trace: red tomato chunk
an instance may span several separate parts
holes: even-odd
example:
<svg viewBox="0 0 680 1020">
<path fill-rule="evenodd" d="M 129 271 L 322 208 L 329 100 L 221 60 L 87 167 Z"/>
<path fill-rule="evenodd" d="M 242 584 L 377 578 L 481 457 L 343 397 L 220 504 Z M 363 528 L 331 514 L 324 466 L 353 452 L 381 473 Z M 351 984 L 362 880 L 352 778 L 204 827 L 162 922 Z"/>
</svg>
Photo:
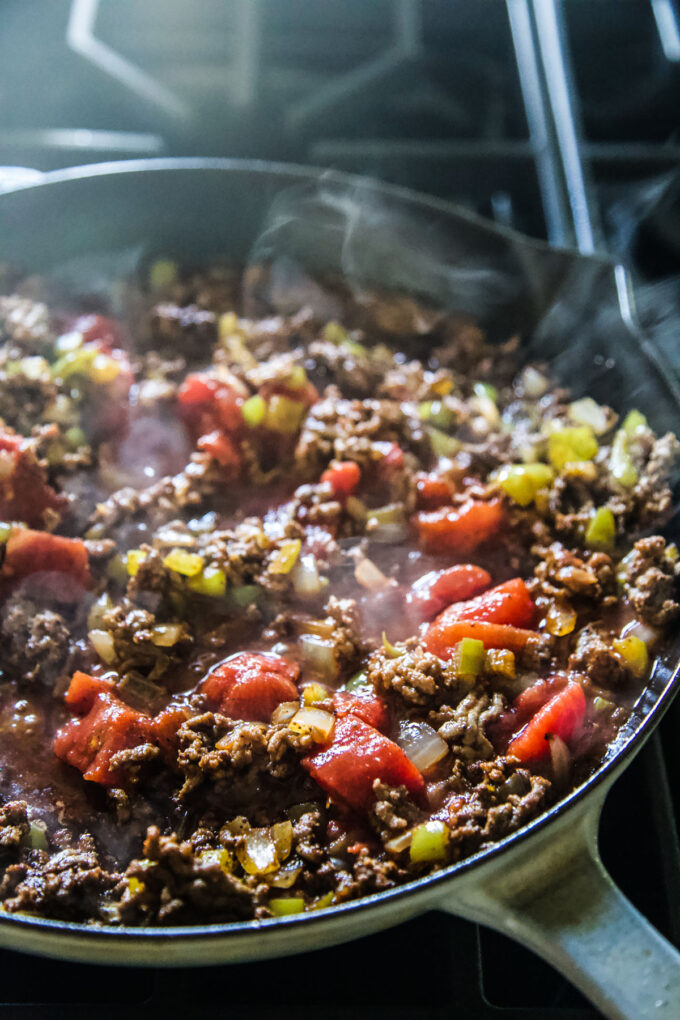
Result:
<svg viewBox="0 0 680 1020">
<path fill-rule="evenodd" d="M 83 541 L 27 529 L 18 528 L 13 531 L 7 543 L 2 575 L 10 584 L 22 583 L 27 593 L 48 593 L 54 600 L 65 602 L 77 601 L 91 584 L 88 553 Z"/>
<path fill-rule="evenodd" d="M 430 572 L 417 580 L 407 594 L 406 601 L 420 620 L 425 620 L 449 605 L 470 598 L 489 586 L 491 582 L 491 575 L 484 569 L 471 564 L 460 564 L 444 570 Z"/>
<path fill-rule="evenodd" d="M 360 690 L 356 692 L 338 691 L 334 696 L 334 707 L 338 718 L 353 716 L 362 720 L 376 729 L 383 731 L 388 731 L 390 723 L 390 712 L 385 700 L 369 691 L 364 692 Z"/>
<path fill-rule="evenodd" d="M 554 735 L 569 743 L 577 734 L 584 720 L 587 704 L 584 692 L 578 684 L 570 683 L 538 710 L 526 725 L 510 742 L 507 753 L 523 762 L 537 761 L 550 756 L 549 737 Z"/>
<path fill-rule="evenodd" d="M 200 688 L 211 707 L 229 717 L 243 720 L 268 722 L 275 708 L 282 702 L 297 700 L 299 693 L 295 683 L 299 676 L 299 666 L 277 656 L 258 653 L 241 652 L 230 657 L 212 669 L 201 683 Z"/>
<path fill-rule="evenodd" d="M 465 637 L 477 638 L 483 642 L 486 648 L 505 648 L 521 652 L 529 638 L 535 636 L 535 632 L 524 628 L 534 619 L 535 609 L 523 579 L 514 578 L 467 602 L 454 603 L 442 612 L 426 631 L 424 641 L 427 648 L 435 654 L 447 658 L 458 642 Z"/>
<path fill-rule="evenodd" d="M 357 487 L 361 479 L 361 471 L 358 465 L 351 461 L 343 461 L 335 463 L 321 475 L 321 482 L 329 482 L 336 495 L 345 497 L 351 495 Z"/>
<path fill-rule="evenodd" d="M 22 436 L 9 433 L 0 433 L 0 519 L 22 521 L 37 527 L 44 526 L 45 510 L 63 512 L 67 504 L 66 499 L 48 485 L 32 448 Z"/>
<path fill-rule="evenodd" d="M 496 500 L 489 502 L 471 500 L 459 508 L 447 507 L 417 514 L 415 519 L 419 540 L 426 550 L 433 553 L 452 552 L 461 555 L 467 555 L 496 534 L 499 530 L 503 520 L 503 512 L 500 502 Z"/>
<path fill-rule="evenodd" d="M 425 783 L 421 774 L 398 745 L 362 720 L 351 714 L 338 719 L 330 746 L 303 759 L 302 763 L 323 790 L 333 799 L 356 811 L 367 811 L 375 799 L 373 785 L 378 779 L 390 786 L 405 786 L 417 802 L 425 803 Z"/>
</svg>

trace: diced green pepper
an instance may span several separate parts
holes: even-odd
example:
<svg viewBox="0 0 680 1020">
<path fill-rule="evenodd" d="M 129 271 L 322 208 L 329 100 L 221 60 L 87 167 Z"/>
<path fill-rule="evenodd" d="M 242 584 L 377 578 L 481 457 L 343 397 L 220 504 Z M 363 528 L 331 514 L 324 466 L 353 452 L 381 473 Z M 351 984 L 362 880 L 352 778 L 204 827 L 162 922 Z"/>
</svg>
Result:
<svg viewBox="0 0 680 1020">
<path fill-rule="evenodd" d="M 614 544 L 616 536 L 616 522 L 612 511 L 607 507 L 600 507 L 593 514 L 586 528 L 585 535 L 585 543 L 589 548 L 602 549 L 610 549 Z"/>
<path fill-rule="evenodd" d="M 345 688 L 348 691 L 353 692 L 372 686 L 369 681 L 365 671 L 360 671 L 352 676 L 346 683 Z"/>
<path fill-rule="evenodd" d="M 410 847 L 410 858 L 412 863 L 420 863 L 445 860 L 449 836 L 449 830 L 446 824 L 440 820 L 434 819 L 414 827 Z"/>
<path fill-rule="evenodd" d="M 599 446 L 591 428 L 587 426 L 574 426 L 554 429 L 550 434 L 548 440 L 549 461 L 556 470 L 561 471 L 570 463 L 582 461 L 590 461 L 596 456 Z"/>
<path fill-rule="evenodd" d="M 187 577 L 195 577 L 202 572 L 204 565 L 204 561 L 202 557 L 196 553 L 192 553 L 182 549 L 174 549 L 164 557 L 163 563 L 167 568 Z"/>
<path fill-rule="evenodd" d="M 485 663 L 485 649 L 482 641 L 474 638 L 464 637 L 456 646 L 453 652 L 452 661 L 456 674 L 460 676 L 477 676 L 483 671 Z"/>
<path fill-rule="evenodd" d="M 305 388 L 307 384 L 307 375 L 304 366 L 300 365 L 295 365 L 291 370 L 286 380 L 286 384 L 290 389 L 301 390 Z"/>
<path fill-rule="evenodd" d="M 427 426 L 426 430 L 429 437 L 432 450 L 436 457 L 453 457 L 459 452 L 461 445 L 459 441 L 434 426 Z"/>
<path fill-rule="evenodd" d="M 609 462 L 609 467 L 612 475 L 619 484 L 626 488 L 632 488 L 638 480 L 638 474 L 631 456 L 629 445 L 629 435 L 623 427 L 616 434 L 612 444 Z"/>
<path fill-rule="evenodd" d="M 419 417 L 422 421 L 429 422 L 441 429 L 449 429 L 455 422 L 455 416 L 450 408 L 440 400 L 429 400 L 421 402 L 418 406 Z"/>
<path fill-rule="evenodd" d="M 219 598 L 224 596 L 226 592 L 226 575 L 222 569 L 213 565 L 208 565 L 197 575 L 188 579 L 188 587 L 193 591 L 199 594 L 215 598 Z"/>
<path fill-rule="evenodd" d="M 339 344 L 348 339 L 348 331 L 336 321 L 331 321 L 326 324 L 323 330 L 322 336 L 325 341 L 335 344 Z"/>
<path fill-rule="evenodd" d="M 496 387 L 489 383 L 480 381 L 475 383 L 473 389 L 476 396 L 489 399 L 495 403 L 498 401 L 498 391 Z"/>
<path fill-rule="evenodd" d="M 303 912 L 305 908 L 305 900 L 301 897 L 281 897 L 270 899 L 268 905 L 270 910 L 274 916 L 284 916 Z"/>
<path fill-rule="evenodd" d="M 549 486 L 554 478 L 554 473 L 550 466 L 539 462 L 534 463 L 506 465 L 499 470 L 495 476 L 500 488 L 515 502 L 522 506 L 526 506 L 533 502 L 540 490 Z"/>
<path fill-rule="evenodd" d="M 174 261 L 166 259 L 158 259 L 151 267 L 149 275 L 149 284 L 152 291 L 158 291 L 166 289 L 176 282 L 178 274 L 178 269 L 177 265 Z"/>
<path fill-rule="evenodd" d="M 256 603 L 263 590 L 258 585 L 242 585 L 229 590 L 229 597 L 237 607 L 242 608 Z"/>
<path fill-rule="evenodd" d="M 87 445 L 87 438 L 84 432 L 80 427 L 75 426 L 68 429 L 64 434 L 64 436 L 71 448 L 75 450 L 83 446 Z"/>
<path fill-rule="evenodd" d="M 10 537 L 12 533 L 12 525 L 6 522 L 0 522 L 0 544 L 6 543 Z"/>
<path fill-rule="evenodd" d="M 647 672 L 649 661 L 649 656 L 646 644 L 641 639 L 634 635 L 616 639 L 612 642 L 614 649 L 623 659 L 637 678 L 642 678 Z"/>
<path fill-rule="evenodd" d="M 268 404 L 265 421 L 266 426 L 272 430 L 288 434 L 297 432 L 305 411 L 305 405 L 280 394 L 276 394 L 271 397 Z"/>
<path fill-rule="evenodd" d="M 383 647 L 389 658 L 395 659 L 401 657 L 404 653 L 403 649 L 399 649 L 391 643 L 387 637 L 385 632 L 383 632 L 382 637 Z"/>
<path fill-rule="evenodd" d="M 267 414 L 267 404 L 263 397 L 259 394 L 255 394 L 246 400 L 240 409 L 244 420 L 247 425 L 252 428 L 261 425 L 264 421 Z"/>
<path fill-rule="evenodd" d="M 648 428 L 647 418 L 639 411 L 634 409 L 629 411 L 622 425 L 622 429 L 627 435 L 631 437 Z"/>
<path fill-rule="evenodd" d="M 275 551 L 269 564 L 269 572 L 277 575 L 290 573 L 298 560 L 301 548 L 301 539 L 290 539 L 282 542 L 279 548 Z"/>
<path fill-rule="evenodd" d="M 147 551 L 140 549 L 134 549 L 128 551 L 126 555 L 126 565 L 128 575 L 133 577 L 137 575 L 141 564 L 145 561 L 148 555 Z"/>
</svg>

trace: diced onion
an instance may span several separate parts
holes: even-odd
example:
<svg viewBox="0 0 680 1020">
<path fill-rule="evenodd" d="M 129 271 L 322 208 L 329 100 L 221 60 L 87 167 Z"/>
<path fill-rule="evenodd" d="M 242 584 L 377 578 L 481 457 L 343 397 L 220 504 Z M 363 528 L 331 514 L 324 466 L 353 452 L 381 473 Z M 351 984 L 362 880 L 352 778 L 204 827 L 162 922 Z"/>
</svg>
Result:
<svg viewBox="0 0 680 1020">
<path fill-rule="evenodd" d="M 299 702 L 294 701 L 280 703 L 274 710 L 270 721 L 274 724 L 279 724 L 287 722 L 295 715 L 299 708 Z"/>
<path fill-rule="evenodd" d="M 180 548 L 175 548 L 163 558 L 163 564 L 169 569 L 188 577 L 195 577 L 202 572 L 204 565 L 204 561 L 202 557 L 196 553 L 192 553 Z"/>
<path fill-rule="evenodd" d="M 311 619 L 303 622 L 300 627 L 301 634 L 312 634 L 327 638 L 331 637 L 335 628 L 335 623 L 327 620 L 317 620 Z"/>
<path fill-rule="evenodd" d="M 199 855 L 199 859 L 202 864 L 211 865 L 218 865 L 225 874 L 230 874 L 233 869 L 233 858 L 230 852 L 225 848 L 220 848 L 216 849 L 209 849 L 202 851 Z"/>
<path fill-rule="evenodd" d="M 302 634 L 300 638 L 300 644 L 306 661 L 326 680 L 331 680 L 335 677 L 338 667 L 334 645 L 330 642 L 314 634 Z"/>
<path fill-rule="evenodd" d="M 447 743 L 441 738 L 431 726 L 424 722 L 402 721 L 399 725 L 399 731 L 397 742 L 418 770 L 424 772 L 447 755 L 449 750 Z"/>
<path fill-rule="evenodd" d="M 366 557 L 362 557 L 358 562 L 354 571 L 355 578 L 362 587 L 375 591 L 382 590 L 390 586 L 390 581 L 374 563 Z"/>
<path fill-rule="evenodd" d="M 393 838 L 385 843 L 385 850 L 391 853 L 400 853 L 407 849 L 410 845 L 412 840 L 412 831 L 407 831 Z"/>
<path fill-rule="evenodd" d="M 246 832 L 242 843 L 236 850 L 237 856 L 244 870 L 250 875 L 260 875 L 276 870 L 279 864 L 275 842 L 269 828 L 254 828 Z"/>
<path fill-rule="evenodd" d="M 290 820 L 286 820 L 272 825 L 271 830 L 271 834 L 275 844 L 277 856 L 280 862 L 286 860 L 290 853 L 292 848 L 293 828 L 292 824 Z"/>
<path fill-rule="evenodd" d="M 112 602 L 108 594 L 104 592 L 91 607 L 88 614 L 88 629 L 92 631 L 101 629 L 104 617 L 112 606 Z"/>
<path fill-rule="evenodd" d="M 569 417 L 575 424 L 589 426 L 597 436 L 606 432 L 610 426 L 609 419 L 606 410 L 591 397 L 585 397 L 571 403 L 568 409 Z"/>
<path fill-rule="evenodd" d="M 408 531 L 405 519 L 403 506 L 396 504 L 391 504 L 380 508 L 369 510 L 366 525 L 366 532 L 373 541 L 389 544 L 397 544 L 402 542 L 407 535 Z"/>
<path fill-rule="evenodd" d="M 576 612 L 568 603 L 560 602 L 553 602 L 548 610 L 546 617 L 546 628 L 551 635 L 560 637 L 572 633 L 575 627 L 577 620 L 577 616 Z"/>
<path fill-rule="evenodd" d="M 315 558 L 312 554 L 308 554 L 301 557 L 296 564 L 291 574 L 294 589 L 297 594 L 306 597 L 316 596 L 325 587 L 324 580 L 319 574 Z"/>
<path fill-rule="evenodd" d="M 89 638 L 90 642 L 101 659 L 108 665 L 112 665 L 116 660 L 116 654 L 114 641 L 113 637 L 109 631 L 96 629 L 89 632 Z"/>
<path fill-rule="evenodd" d="M 154 627 L 151 632 L 151 640 L 154 645 L 158 647 L 171 647 L 178 643 L 184 637 L 185 633 L 183 624 L 161 624 Z"/>
<path fill-rule="evenodd" d="M 298 560 L 301 547 L 301 539 L 290 539 L 282 542 L 280 546 L 274 553 L 269 565 L 269 572 L 275 574 L 288 574 L 293 568 Z"/>
<path fill-rule="evenodd" d="M 289 728 L 295 732 L 304 733 L 309 733 L 315 741 L 322 743 L 328 739 L 334 726 L 335 719 L 332 714 L 323 710 L 311 707 L 305 707 L 300 709 L 290 721 Z"/>
<path fill-rule="evenodd" d="M 524 395 L 532 399 L 536 399 L 544 395 L 549 387 L 549 383 L 545 376 L 532 366 L 527 366 L 522 373 L 519 380 Z"/>
<path fill-rule="evenodd" d="M 624 627 L 621 633 L 621 639 L 630 636 L 635 636 L 645 643 L 648 647 L 652 646 L 659 638 L 659 632 L 653 628 L 637 620 L 633 620 Z"/>
<path fill-rule="evenodd" d="M 558 786 L 566 786 L 568 782 L 571 765 L 571 756 L 568 747 L 562 738 L 555 734 L 550 734 L 548 737 L 552 767 L 555 780 Z"/>
<path fill-rule="evenodd" d="M 302 870 L 302 864 L 299 862 L 290 861 L 273 874 L 269 879 L 269 884 L 274 887 L 285 889 L 292 887 L 295 883 Z"/>
<path fill-rule="evenodd" d="M 329 691 L 322 683 L 314 682 L 304 686 L 302 690 L 302 701 L 305 706 L 313 705 L 317 702 L 326 700 L 329 696 Z"/>
</svg>

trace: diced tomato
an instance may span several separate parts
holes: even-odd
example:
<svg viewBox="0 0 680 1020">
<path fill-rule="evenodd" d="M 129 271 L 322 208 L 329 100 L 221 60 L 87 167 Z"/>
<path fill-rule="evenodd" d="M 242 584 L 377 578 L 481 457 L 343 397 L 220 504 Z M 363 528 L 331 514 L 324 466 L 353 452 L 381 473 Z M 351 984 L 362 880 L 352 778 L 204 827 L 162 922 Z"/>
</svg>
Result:
<svg viewBox="0 0 680 1020">
<path fill-rule="evenodd" d="M 435 473 L 419 475 L 416 486 L 418 506 L 419 510 L 434 510 L 450 504 L 453 491 L 452 485 L 445 479 Z"/>
<path fill-rule="evenodd" d="M 109 786 L 121 785 L 125 778 L 110 767 L 112 756 L 120 751 L 146 743 L 149 738 L 149 718 L 125 705 L 111 692 L 102 692 L 96 695 L 86 715 L 73 719 L 57 732 L 54 744 L 54 750 L 57 757 L 78 769 L 83 775 L 84 779 Z"/>
<path fill-rule="evenodd" d="M 98 694 L 105 693 L 112 693 L 115 686 L 113 681 L 98 677 L 94 677 L 81 671 L 76 671 L 72 678 L 68 689 L 64 697 L 65 702 L 79 714 L 85 714 L 91 709 Z"/>
<path fill-rule="evenodd" d="M 450 552 L 465 555 L 473 551 L 492 537 L 499 531 L 503 518 L 503 511 L 500 501 L 494 500 L 487 502 L 471 500 L 459 508 L 443 507 L 437 510 L 418 513 L 414 519 L 420 541 L 426 550 L 433 553 Z"/>
<path fill-rule="evenodd" d="M 452 604 L 439 615 L 426 631 L 424 640 L 427 648 L 434 653 L 447 658 L 456 643 L 466 637 L 481 639 L 486 648 L 506 648 L 516 651 L 521 651 L 530 637 L 535 636 L 535 632 L 524 628 L 533 621 L 535 609 L 523 579 L 515 578 L 498 586 L 483 594 L 467 601 Z"/>
<path fill-rule="evenodd" d="M 206 697 L 209 704 L 223 714 L 232 718 L 254 721 L 268 722 L 275 708 L 282 702 L 297 700 L 299 693 L 295 683 L 299 675 L 299 666 L 277 656 L 258 653 L 242 652 L 230 657 L 212 669 L 203 680 L 199 688 Z"/>
<path fill-rule="evenodd" d="M 519 628 L 509 625 L 496 624 L 482 621 L 455 620 L 448 624 L 440 624 L 441 617 L 432 623 L 424 635 L 424 646 L 434 654 L 445 659 L 450 658 L 456 644 L 466 637 L 481 640 L 485 648 L 498 648 L 509 649 L 515 652 L 521 652 L 529 639 L 537 636 L 535 631 Z"/>
<path fill-rule="evenodd" d="M 5 557 L 1 573 L 8 583 L 24 582 L 24 588 L 38 594 L 48 594 L 58 601 L 69 602 L 76 601 L 91 584 L 88 553 L 83 541 L 27 529 L 18 528 L 13 531 L 6 545 Z"/>
<path fill-rule="evenodd" d="M 513 578 L 476 597 L 464 602 L 458 602 L 445 611 L 447 620 L 460 619 L 491 622 L 501 624 L 508 624 L 519 627 L 531 626 L 534 618 L 535 608 L 525 583 L 521 578 Z"/>
<path fill-rule="evenodd" d="M 338 718 L 349 716 L 357 717 L 376 729 L 383 731 L 389 730 L 390 720 L 390 714 L 388 706 L 384 699 L 369 690 L 364 692 L 360 689 L 355 692 L 345 691 L 338 691 L 334 696 L 334 707 Z"/>
<path fill-rule="evenodd" d="M 439 571 L 432 571 L 418 579 L 406 596 L 406 604 L 421 621 L 429 618 L 449 605 L 464 599 L 469 599 L 489 586 L 491 582 L 491 575 L 483 568 L 470 564 L 461 564 Z"/>
<path fill-rule="evenodd" d="M 390 786 L 404 785 L 417 802 L 425 803 L 425 783 L 421 774 L 398 745 L 361 719 L 351 714 L 337 720 L 332 743 L 322 750 L 303 759 L 302 764 L 319 785 L 331 798 L 357 811 L 366 812 L 375 800 L 373 784 L 378 779 Z"/>
<path fill-rule="evenodd" d="M 515 733 L 552 697 L 566 685 L 567 677 L 559 675 L 548 679 L 540 679 L 520 693 L 515 699 L 511 707 L 505 711 L 488 725 L 488 732 L 497 750 L 505 750 L 510 737 Z"/>
<path fill-rule="evenodd" d="M 217 430 L 222 430 L 234 435 L 243 427 L 241 408 L 244 399 L 229 385 L 202 373 L 192 373 L 187 376 L 179 389 L 178 396 L 181 416 L 195 437 Z"/>
<path fill-rule="evenodd" d="M 53 510 L 61 514 L 67 506 L 67 500 L 46 483 L 45 477 L 32 448 L 21 435 L 0 432 L 0 519 L 22 521 L 33 526 L 43 526 L 45 510 Z"/>
<path fill-rule="evenodd" d="M 581 687 L 575 683 L 570 683 L 541 707 L 525 726 L 509 743 L 507 753 L 523 762 L 537 761 L 549 757 L 550 753 L 549 739 L 552 734 L 558 736 L 567 743 L 573 740 L 581 726 L 585 716 L 587 705 L 585 695 Z"/>
<path fill-rule="evenodd" d="M 198 438 L 197 447 L 206 452 L 224 468 L 229 477 L 237 477 L 240 472 L 241 464 L 241 455 L 231 439 L 221 431 L 216 430 Z"/>
<path fill-rule="evenodd" d="M 355 462 L 349 461 L 336 462 L 321 475 L 321 482 L 329 482 L 335 494 L 342 497 L 346 497 L 352 494 L 358 486 L 361 479 L 361 471 L 359 467 Z"/>
<path fill-rule="evenodd" d="M 178 744 L 177 733 L 180 727 L 186 720 L 187 716 L 185 710 L 177 706 L 169 706 L 148 722 L 152 741 L 157 744 L 167 758 L 174 762 Z"/>
</svg>

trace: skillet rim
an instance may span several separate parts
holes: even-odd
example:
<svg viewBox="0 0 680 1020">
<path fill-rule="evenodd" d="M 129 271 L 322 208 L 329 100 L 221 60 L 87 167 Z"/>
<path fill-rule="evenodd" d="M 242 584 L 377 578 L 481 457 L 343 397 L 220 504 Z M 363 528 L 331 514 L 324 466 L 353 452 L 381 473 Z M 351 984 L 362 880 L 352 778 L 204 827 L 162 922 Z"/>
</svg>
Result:
<svg viewBox="0 0 680 1020">
<path fill-rule="evenodd" d="M 516 847 L 582 802 L 610 779 L 612 773 L 625 768 L 658 724 L 680 686 L 680 657 L 679 653 L 672 666 L 656 658 L 650 678 L 636 705 L 646 697 L 653 697 L 653 702 L 632 731 L 594 773 L 568 795 L 529 823 L 490 846 L 456 863 L 399 886 L 317 911 L 275 918 L 221 924 L 135 927 L 70 922 L 21 914 L 9 914 L 0 909 L 0 929 L 34 931 L 59 936 L 61 932 L 96 942 L 155 943 L 183 939 L 193 944 L 222 939 L 253 939 L 272 928 L 278 929 L 309 927 L 333 919 L 407 898 L 413 894 L 441 886 Z M 451 202 L 404 187 L 350 173 L 290 163 L 251 159 L 184 157 L 167 157 L 94 163 L 45 172 L 40 180 L 33 179 L 0 192 L 0 210 L 3 194 L 34 190 L 82 179 L 157 171 L 229 171 L 310 181 L 324 177 L 331 182 L 369 186 L 398 199 L 468 221 L 492 236 L 501 236 L 541 252 L 560 251 L 610 267 L 614 276 L 621 268 L 609 257 L 597 254 L 584 256 L 570 248 L 557 248 L 507 227 L 500 226 Z M 680 410 L 680 401 L 663 356 L 649 345 L 622 308 L 622 318 L 628 331 L 639 339 L 639 354 L 662 380 Z M 655 680 L 662 688 L 654 693 Z"/>
</svg>

